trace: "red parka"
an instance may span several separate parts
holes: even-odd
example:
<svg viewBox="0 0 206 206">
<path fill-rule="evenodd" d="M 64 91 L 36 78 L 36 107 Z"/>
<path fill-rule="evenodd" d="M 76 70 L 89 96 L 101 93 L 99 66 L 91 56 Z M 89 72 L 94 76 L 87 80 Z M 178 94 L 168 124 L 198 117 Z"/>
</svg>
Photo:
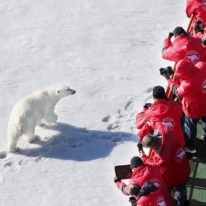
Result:
<svg viewBox="0 0 206 206">
<path fill-rule="evenodd" d="M 204 47 L 203 47 L 200 39 L 198 38 L 194 38 L 186 35 L 186 36 L 182 34 L 175 37 L 173 43 L 169 37 L 168 37 L 165 39 L 163 48 L 162 53 L 162 57 L 167 60 L 177 62 L 181 60 L 182 59 L 188 60 L 194 64 L 198 62 L 199 61 L 204 61 L 206 60 L 205 55 L 205 51 Z"/>
<path fill-rule="evenodd" d="M 206 22 L 206 0 L 187 0 L 186 3 L 186 13 L 188 17 L 191 17 L 193 13 L 195 16 L 194 22 L 195 21 L 198 19 L 200 19 L 204 22 Z"/>
<path fill-rule="evenodd" d="M 154 191 L 147 195 L 143 196 L 139 199 L 136 201 L 137 206 L 158 206 L 161 202 L 163 203 L 164 202 L 166 206 L 171 206 L 173 205 L 172 200 L 167 190 L 166 186 L 162 177 L 158 166 L 152 165 L 142 165 L 134 169 L 131 179 L 128 185 L 122 182 L 117 182 L 116 184 L 119 189 L 121 189 L 123 185 L 124 187 L 125 185 L 124 194 L 129 195 L 128 191 L 127 193 L 130 184 L 136 184 L 140 186 L 141 187 L 143 186 L 145 182 L 149 182 L 154 183 L 158 190 Z"/>
<path fill-rule="evenodd" d="M 179 103 L 174 101 L 163 99 L 159 99 L 154 102 L 151 107 L 147 110 L 144 109 L 143 111 L 137 114 L 136 119 L 136 125 L 139 130 L 138 133 L 139 138 L 140 136 L 140 142 L 143 137 L 148 134 L 153 130 L 157 130 L 158 133 L 163 134 L 167 133 L 168 131 L 173 133 L 175 138 L 177 138 L 177 140 L 182 147 L 185 145 L 184 135 L 183 134 L 180 123 L 182 114 L 182 105 Z"/>
<path fill-rule="evenodd" d="M 176 66 L 176 75 L 179 79 L 179 83 L 177 84 L 173 81 L 172 80 L 168 80 L 170 86 L 174 84 L 177 88 L 177 92 L 179 97 L 182 98 L 182 104 L 184 113 L 189 117 L 194 118 L 199 118 L 205 116 L 206 116 L 206 63 L 204 62 L 200 62 L 195 65 L 194 65 L 187 61 L 183 60 L 181 60 Z"/>
<path fill-rule="evenodd" d="M 187 158 L 183 149 L 178 143 L 171 133 L 167 133 L 169 134 L 164 135 L 162 139 L 165 143 L 166 144 L 160 144 L 162 145 L 158 148 L 153 148 L 151 152 L 149 157 L 145 155 L 143 155 L 142 159 L 143 159 L 145 163 L 159 166 L 163 178 L 168 187 L 174 187 L 179 185 L 187 181 L 190 172 L 189 161 Z"/>
</svg>

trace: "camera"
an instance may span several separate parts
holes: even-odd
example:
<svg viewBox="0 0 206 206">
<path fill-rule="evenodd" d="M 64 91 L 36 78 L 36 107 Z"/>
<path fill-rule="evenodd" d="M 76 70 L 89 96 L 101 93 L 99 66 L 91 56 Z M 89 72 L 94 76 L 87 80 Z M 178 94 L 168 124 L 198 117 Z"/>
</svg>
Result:
<svg viewBox="0 0 206 206">
<path fill-rule="evenodd" d="M 169 66 L 165 68 L 160 68 L 159 71 L 160 69 L 160 74 L 163 76 L 167 79 L 169 79 L 172 74 L 174 73 L 172 68 L 173 67 Z"/>
</svg>

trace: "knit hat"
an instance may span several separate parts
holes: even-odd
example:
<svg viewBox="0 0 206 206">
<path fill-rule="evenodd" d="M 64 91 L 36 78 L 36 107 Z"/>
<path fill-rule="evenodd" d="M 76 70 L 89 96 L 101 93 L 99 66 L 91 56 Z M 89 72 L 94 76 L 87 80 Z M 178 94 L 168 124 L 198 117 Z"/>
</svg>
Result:
<svg viewBox="0 0 206 206">
<path fill-rule="evenodd" d="M 173 33 L 175 37 L 182 34 L 187 35 L 186 31 L 181 27 L 177 27 L 173 30 L 172 34 Z"/>
<path fill-rule="evenodd" d="M 141 165 L 143 165 L 143 162 L 141 158 L 137 156 L 135 156 L 131 159 L 130 163 L 130 167 L 133 169 Z"/>
<path fill-rule="evenodd" d="M 130 184 L 128 190 L 129 194 L 133 196 L 137 196 L 136 197 L 138 196 L 141 189 L 141 187 L 139 185 L 135 184 Z"/>
<path fill-rule="evenodd" d="M 164 88 L 161 86 L 155 86 L 153 89 L 153 98 L 158 99 L 165 99 L 166 97 Z"/>
<path fill-rule="evenodd" d="M 155 135 L 147 134 L 149 135 L 144 136 L 142 140 L 142 143 L 143 147 L 149 148 L 159 146 L 157 145 L 161 144 L 162 136 L 159 134 Z"/>
</svg>

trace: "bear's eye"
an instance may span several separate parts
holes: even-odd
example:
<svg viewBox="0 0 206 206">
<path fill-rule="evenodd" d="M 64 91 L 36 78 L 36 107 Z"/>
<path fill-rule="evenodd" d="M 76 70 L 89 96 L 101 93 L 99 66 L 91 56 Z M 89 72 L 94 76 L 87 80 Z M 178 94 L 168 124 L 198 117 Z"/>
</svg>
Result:
<svg viewBox="0 0 206 206">
<path fill-rule="evenodd" d="M 67 90 L 67 92 L 71 90 L 68 88 L 67 88 L 66 92 Z"/>
</svg>

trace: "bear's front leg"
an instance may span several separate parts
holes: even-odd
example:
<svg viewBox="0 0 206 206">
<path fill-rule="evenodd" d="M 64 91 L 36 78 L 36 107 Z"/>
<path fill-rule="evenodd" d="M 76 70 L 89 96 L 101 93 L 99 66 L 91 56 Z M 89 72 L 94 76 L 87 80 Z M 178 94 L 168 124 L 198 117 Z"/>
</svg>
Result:
<svg viewBox="0 0 206 206">
<path fill-rule="evenodd" d="M 48 123 L 54 123 L 58 120 L 58 116 L 54 113 L 51 113 L 47 114 L 47 115 L 45 119 Z"/>
<path fill-rule="evenodd" d="M 36 140 L 37 136 L 35 136 L 35 127 L 36 126 L 32 127 L 26 130 L 24 133 L 27 137 L 29 142 L 30 143 L 34 142 Z"/>
<path fill-rule="evenodd" d="M 46 121 L 42 120 L 38 123 L 38 126 L 43 127 L 47 124 L 44 122 Z"/>
</svg>

